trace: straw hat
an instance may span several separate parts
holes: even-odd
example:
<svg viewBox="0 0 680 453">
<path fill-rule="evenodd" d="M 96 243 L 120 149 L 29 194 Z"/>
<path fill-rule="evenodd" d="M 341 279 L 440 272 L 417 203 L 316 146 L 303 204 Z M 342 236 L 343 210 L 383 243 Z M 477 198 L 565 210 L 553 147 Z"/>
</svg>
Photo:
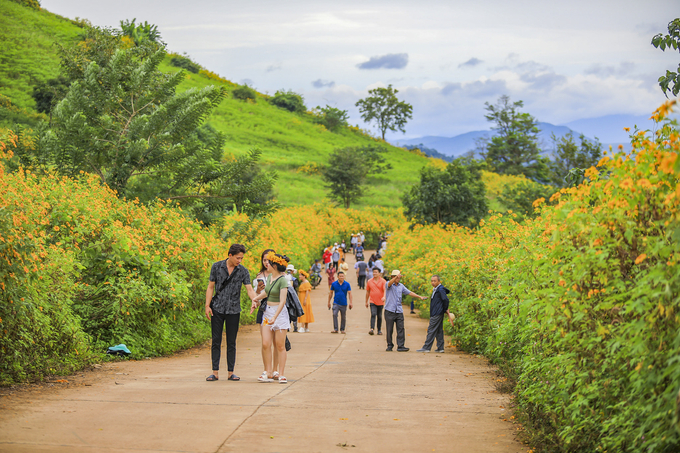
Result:
<svg viewBox="0 0 680 453">
<path fill-rule="evenodd" d="M 286 271 L 291 271 L 292 269 L 293 273 L 294 273 L 298 272 L 297 271 L 294 266 L 295 265 L 290 264 L 288 266 L 287 264 Z"/>
</svg>

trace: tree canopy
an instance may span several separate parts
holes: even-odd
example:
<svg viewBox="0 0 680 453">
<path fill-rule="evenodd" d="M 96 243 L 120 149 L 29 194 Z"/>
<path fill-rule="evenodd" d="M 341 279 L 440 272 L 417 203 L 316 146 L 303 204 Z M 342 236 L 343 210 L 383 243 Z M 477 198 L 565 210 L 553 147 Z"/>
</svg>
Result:
<svg viewBox="0 0 680 453">
<path fill-rule="evenodd" d="M 323 170 L 322 176 L 329 191 L 329 197 L 348 209 L 352 203 L 358 201 L 367 191 L 366 183 L 369 175 L 382 173 L 392 167 L 383 156 L 384 149 L 378 146 L 365 146 L 363 147 L 352 147 L 337 149 L 332 152 L 326 165 Z"/>
<path fill-rule="evenodd" d="M 397 97 L 398 90 L 394 89 L 391 84 L 386 88 L 376 88 L 369 91 L 369 97 L 360 100 L 355 104 L 359 109 L 362 118 L 366 123 L 375 122 L 378 129 L 380 130 L 382 139 L 385 140 L 385 134 L 387 130 L 405 132 L 404 127 L 408 120 L 412 118 L 412 106 L 404 101 L 400 101 Z"/>
<path fill-rule="evenodd" d="M 668 33 L 664 36 L 661 32 L 652 38 L 652 44 L 655 48 L 659 48 L 664 52 L 668 47 L 680 52 L 680 18 L 676 18 L 668 24 Z M 667 97 L 669 92 L 676 96 L 680 93 L 680 64 L 678 64 L 677 72 L 668 70 L 667 69 L 666 74 L 658 78 L 659 86 Z"/>
<path fill-rule="evenodd" d="M 449 163 L 443 171 L 432 166 L 425 166 L 420 173 L 420 181 L 404 194 L 402 199 L 405 210 L 405 215 L 412 224 L 456 224 L 469 227 L 476 226 L 488 211 L 485 185 L 481 178 L 481 170 L 485 165 L 471 158 L 458 158 Z"/>
<path fill-rule="evenodd" d="M 574 139 L 573 133 L 568 134 L 559 138 L 557 138 L 553 133 L 552 140 L 554 144 L 553 159 L 550 163 L 551 175 L 552 183 L 559 187 L 564 187 L 570 185 L 566 178 L 574 168 L 583 171 L 593 166 L 597 165 L 602 156 L 602 144 L 598 141 L 589 141 L 582 133 L 579 137 L 580 144 L 577 144 Z"/>
<path fill-rule="evenodd" d="M 485 115 L 486 119 L 494 124 L 492 128 L 495 132 L 494 136 L 483 144 L 484 149 L 481 154 L 492 169 L 500 174 L 523 175 L 534 180 L 541 182 L 548 180 L 548 159 L 540 155 L 537 136 L 539 132 L 536 119 L 528 113 L 519 112 L 523 105 L 522 101 L 511 102 L 508 96 L 502 95 L 496 105 L 485 103 L 486 109 L 489 113 Z"/>
</svg>

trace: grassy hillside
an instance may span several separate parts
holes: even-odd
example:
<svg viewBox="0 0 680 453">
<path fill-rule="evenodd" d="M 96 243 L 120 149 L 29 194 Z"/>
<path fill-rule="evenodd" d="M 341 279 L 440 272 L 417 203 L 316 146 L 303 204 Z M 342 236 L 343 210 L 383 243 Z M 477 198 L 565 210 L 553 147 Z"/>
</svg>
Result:
<svg viewBox="0 0 680 453">
<path fill-rule="evenodd" d="M 283 205 L 301 205 L 321 201 L 326 193 L 317 168 L 327 162 L 328 155 L 336 148 L 374 144 L 376 140 L 355 128 L 346 128 L 337 133 L 331 133 L 321 126 L 313 123 L 311 115 L 294 114 L 269 104 L 264 95 L 258 96 L 257 102 L 245 102 L 234 99 L 230 95 L 214 112 L 207 122 L 228 136 L 225 154 L 239 155 L 254 147 L 263 150 L 263 170 L 276 172 L 280 175 L 276 186 L 277 198 Z M 18 108 L 25 109 L 30 114 L 34 112 L 35 103 L 31 96 L 34 85 L 40 81 L 55 77 L 60 69 L 56 43 L 68 45 L 77 41 L 82 29 L 78 23 L 43 10 L 38 11 L 7 0 L 0 0 L 0 92 Z M 388 151 L 387 157 L 393 168 L 385 174 L 372 178 L 370 188 L 358 206 L 381 206 L 396 207 L 401 205 L 400 196 L 405 188 L 417 181 L 419 169 L 428 163 L 428 159 L 380 141 Z M 222 85 L 231 91 L 236 85 L 208 71 L 188 75 L 179 90 L 210 85 Z M 0 108 L 0 124 L 7 126 L 16 121 L 17 115 Z M 168 73 L 180 70 L 170 65 L 169 56 L 161 69 Z M 25 123 L 29 124 L 27 115 Z"/>
</svg>

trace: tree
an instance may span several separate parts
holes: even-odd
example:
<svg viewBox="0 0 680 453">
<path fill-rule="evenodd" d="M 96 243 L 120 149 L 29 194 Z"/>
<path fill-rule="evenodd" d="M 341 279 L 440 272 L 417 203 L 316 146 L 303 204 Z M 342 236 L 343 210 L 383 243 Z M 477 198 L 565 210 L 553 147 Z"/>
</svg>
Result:
<svg viewBox="0 0 680 453">
<path fill-rule="evenodd" d="M 32 96 L 36 102 L 36 110 L 39 112 L 49 114 L 56 104 L 63 99 L 68 91 L 69 83 L 65 76 L 60 75 L 60 76 L 41 82 L 39 82 L 34 86 Z"/>
<path fill-rule="evenodd" d="M 175 89 L 185 76 L 182 71 L 171 75 L 160 72 L 158 67 L 165 57 L 165 51 L 152 44 L 142 43 L 139 47 L 111 49 L 111 36 L 103 36 L 103 42 L 92 42 L 89 47 L 91 54 L 68 51 L 64 52 L 65 72 L 75 77 L 66 96 L 53 110 L 53 125 L 41 134 L 38 150 L 39 158 L 51 170 L 67 176 L 76 176 L 82 172 L 94 173 L 120 196 L 148 201 L 159 198 L 180 202 L 206 223 L 233 208 L 253 214 L 267 213 L 277 207 L 261 197 L 270 198 L 275 175 L 260 175 L 257 163 L 261 153 L 255 150 L 230 162 L 223 162 L 224 136 L 209 128 L 200 128 L 205 118 L 224 98 L 226 90 L 214 86 L 187 90 L 178 94 Z M 74 62 L 89 62 L 81 73 Z"/>
<path fill-rule="evenodd" d="M 668 32 L 665 36 L 661 33 L 654 36 L 651 43 L 655 48 L 659 48 L 663 51 L 672 48 L 675 50 L 680 50 L 680 18 L 676 18 L 668 24 Z M 676 97 L 680 92 L 680 63 L 676 72 L 668 70 L 666 71 L 666 75 L 659 77 L 658 81 L 663 93 L 668 97 L 668 92 L 671 92 Z"/>
<path fill-rule="evenodd" d="M 382 139 L 385 140 L 385 134 L 387 130 L 395 131 L 399 130 L 405 133 L 404 127 L 408 120 L 412 118 L 412 106 L 405 102 L 399 100 L 396 95 L 399 92 L 390 85 L 386 88 L 377 88 L 368 91 L 370 96 L 364 99 L 360 100 L 355 104 L 359 109 L 362 118 L 366 123 L 374 121 L 381 133 Z"/>
<path fill-rule="evenodd" d="M 146 42 L 153 42 L 165 46 L 165 45 L 161 40 L 161 36 L 157 26 L 150 24 L 146 21 L 142 24 L 135 24 L 137 18 L 133 18 L 133 21 L 125 20 L 120 22 L 122 33 L 123 35 L 128 37 L 138 46 Z"/>
<path fill-rule="evenodd" d="M 358 201 L 366 192 L 366 182 L 369 175 L 382 173 L 391 168 L 391 164 L 387 163 L 383 155 L 385 149 L 375 146 L 366 146 L 362 147 L 351 147 L 334 150 L 322 172 L 322 177 L 326 183 L 326 187 L 330 190 L 330 198 L 342 204 L 345 208 L 349 208 L 352 203 Z"/>
<path fill-rule="evenodd" d="M 539 181 L 548 181 L 548 159 L 540 155 L 537 136 L 539 132 L 536 119 L 528 113 L 522 113 L 518 110 L 523 107 L 523 101 L 518 101 L 511 103 L 508 95 L 502 95 L 496 105 L 485 103 L 488 113 L 485 118 L 494 124 L 493 129 L 496 133 L 490 140 L 486 140 L 483 144 L 482 156 L 493 170 L 500 174 L 524 175 L 528 178 Z"/>
<path fill-rule="evenodd" d="M 580 146 L 574 141 L 573 133 L 570 133 L 558 139 L 553 133 L 552 140 L 555 147 L 553 160 L 550 164 L 552 182 L 559 187 L 565 187 L 569 185 L 568 177 L 572 169 L 580 169 L 583 171 L 593 166 L 597 165 L 602 155 L 602 144 L 598 141 L 593 142 L 589 140 L 582 134 L 579 136 Z"/>
<path fill-rule="evenodd" d="M 270 103 L 276 106 L 287 110 L 294 113 L 304 113 L 306 110 L 303 97 L 299 94 L 296 93 L 291 90 L 286 91 L 284 90 L 278 90 L 270 100 Z"/>
<path fill-rule="evenodd" d="M 525 217 L 533 217 L 535 213 L 533 204 L 535 200 L 540 198 L 549 199 L 556 191 L 555 187 L 541 184 L 535 182 L 530 180 L 525 180 L 514 186 L 508 185 L 499 196 L 499 200 L 507 209 L 515 212 L 519 215 Z"/>
<path fill-rule="evenodd" d="M 469 227 L 476 226 L 488 211 L 485 186 L 481 178 L 481 171 L 484 167 L 484 163 L 468 158 L 458 158 L 449 163 L 445 169 L 441 170 L 431 166 L 424 167 L 420 173 L 420 181 L 404 194 L 402 199 L 407 219 L 413 224 L 456 224 Z"/>
<path fill-rule="evenodd" d="M 322 125 L 332 132 L 336 132 L 340 127 L 347 126 L 349 117 L 347 111 L 326 105 L 326 107 L 317 106 L 314 110 L 316 114 L 315 122 Z"/>
</svg>

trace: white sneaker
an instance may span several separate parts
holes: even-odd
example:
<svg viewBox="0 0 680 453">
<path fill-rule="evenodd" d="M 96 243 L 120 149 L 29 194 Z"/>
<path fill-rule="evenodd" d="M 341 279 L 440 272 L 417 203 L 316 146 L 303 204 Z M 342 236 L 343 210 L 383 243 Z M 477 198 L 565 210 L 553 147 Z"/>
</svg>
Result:
<svg viewBox="0 0 680 453">
<path fill-rule="evenodd" d="M 301 327 L 301 328 L 298 329 L 298 332 L 303 333 L 306 331 L 305 329 Z"/>
</svg>

